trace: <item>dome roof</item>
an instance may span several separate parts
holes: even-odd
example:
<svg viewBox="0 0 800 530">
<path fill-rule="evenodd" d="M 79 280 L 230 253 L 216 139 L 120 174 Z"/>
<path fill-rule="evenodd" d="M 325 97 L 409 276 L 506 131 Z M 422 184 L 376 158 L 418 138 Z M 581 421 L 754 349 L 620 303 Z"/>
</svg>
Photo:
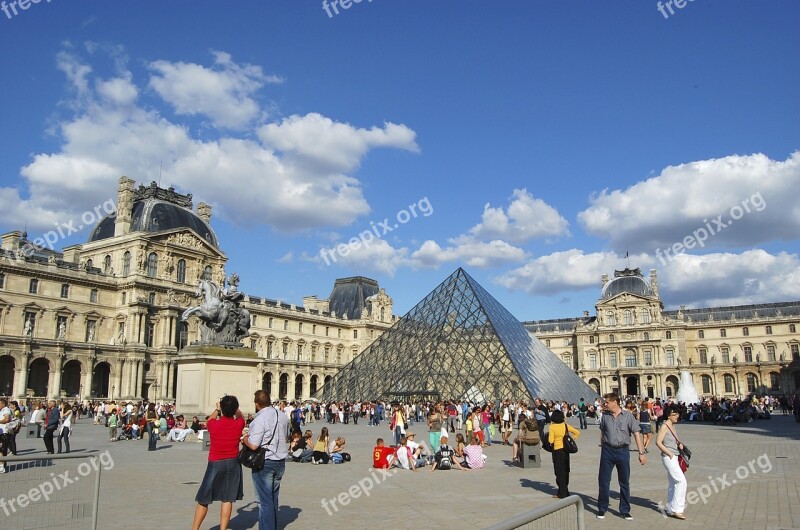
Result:
<svg viewBox="0 0 800 530">
<path fill-rule="evenodd" d="M 329 312 L 335 312 L 337 316 L 345 316 L 349 319 L 361 319 L 365 314 L 366 300 L 380 292 L 380 288 L 376 280 L 359 276 L 358 277 L 342 278 L 336 280 L 333 289 L 329 298 Z"/>
<path fill-rule="evenodd" d="M 138 200 L 133 204 L 129 232 L 148 232 L 152 233 L 183 228 L 189 228 L 215 248 L 219 248 L 218 240 L 212 228 L 194 212 L 188 209 L 166 201 L 152 198 Z M 103 218 L 92 231 L 89 238 L 89 243 L 113 237 L 115 230 L 115 218 L 112 214 Z"/>
<path fill-rule="evenodd" d="M 638 268 L 633 270 L 627 269 L 623 271 L 615 271 L 615 278 L 606 283 L 602 291 L 600 299 L 607 300 L 616 296 L 622 293 L 628 293 L 640 296 L 655 296 L 651 285 L 641 274 Z"/>
</svg>

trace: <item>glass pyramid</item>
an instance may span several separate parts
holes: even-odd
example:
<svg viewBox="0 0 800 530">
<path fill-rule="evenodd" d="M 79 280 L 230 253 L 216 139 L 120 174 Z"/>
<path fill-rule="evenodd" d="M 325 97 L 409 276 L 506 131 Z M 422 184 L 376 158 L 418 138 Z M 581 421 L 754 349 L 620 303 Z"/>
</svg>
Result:
<svg viewBox="0 0 800 530">
<path fill-rule="evenodd" d="M 509 398 L 529 401 L 534 397 L 578 403 L 581 397 L 593 401 L 597 394 L 550 350 L 534 336 L 463 269 L 459 268 L 431 292 L 319 390 L 318 397 L 324 400 L 386 399 L 404 401 L 451 399 L 483 403 Z"/>
</svg>

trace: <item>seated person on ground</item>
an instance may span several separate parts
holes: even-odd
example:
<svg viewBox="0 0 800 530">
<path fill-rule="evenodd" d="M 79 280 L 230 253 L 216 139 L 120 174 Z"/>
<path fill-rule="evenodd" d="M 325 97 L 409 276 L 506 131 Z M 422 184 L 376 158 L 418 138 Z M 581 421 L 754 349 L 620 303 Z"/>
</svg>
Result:
<svg viewBox="0 0 800 530">
<path fill-rule="evenodd" d="M 472 437 L 470 445 L 466 446 L 463 451 L 465 456 L 465 467 L 472 469 L 483 469 L 486 457 L 476 437 Z"/>
<path fill-rule="evenodd" d="M 329 449 L 329 454 L 335 465 L 336 464 L 343 463 L 349 459 L 349 456 L 344 456 L 348 454 L 344 452 L 344 447 L 346 442 L 344 437 L 338 437 L 335 441 L 330 444 Z"/>
<path fill-rule="evenodd" d="M 448 436 L 442 436 L 440 440 L 440 446 L 434 457 L 434 462 L 432 465 L 431 472 L 438 470 L 449 470 L 454 467 L 460 470 L 466 470 L 454 458 L 455 454 L 454 450 L 448 445 Z"/>
<path fill-rule="evenodd" d="M 395 455 L 395 449 L 391 447 L 385 447 L 383 438 L 377 438 L 376 445 L 373 450 L 373 467 L 377 469 L 388 469 L 391 465 Z"/>
<path fill-rule="evenodd" d="M 408 445 L 406 436 L 401 436 L 399 445 L 396 450 L 396 454 L 395 465 L 403 469 L 415 471 L 418 468 L 425 466 L 425 460 L 422 458 L 415 458 L 411 449 Z"/>
</svg>

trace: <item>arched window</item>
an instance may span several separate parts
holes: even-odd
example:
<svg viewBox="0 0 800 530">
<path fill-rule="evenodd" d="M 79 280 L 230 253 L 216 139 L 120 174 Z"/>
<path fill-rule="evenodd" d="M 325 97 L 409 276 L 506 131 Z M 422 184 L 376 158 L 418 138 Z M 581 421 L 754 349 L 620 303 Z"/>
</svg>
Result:
<svg viewBox="0 0 800 530">
<path fill-rule="evenodd" d="M 644 332 L 643 335 L 643 339 L 646 341 L 650 340 L 650 336 L 649 332 Z"/>
<path fill-rule="evenodd" d="M 651 315 L 648 309 L 642 309 L 641 316 L 642 322 L 643 324 L 647 324 L 651 323 Z"/>
<path fill-rule="evenodd" d="M 111 257 L 110 255 L 106 255 L 104 259 L 103 271 L 107 274 L 110 273 L 111 269 Z"/>
<path fill-rule="evenodd" d="M 756 388 L 758 384 L 756 375 L 752 373 L 749 373 L 746 375 L 747 387 L 748 392 L 755 392 Z"/>
<path fill-rule="evenodd" d="M 702 388 L 703 393 L 708 395 L 712 393 L 711 384 L 711 378 L 706 375 L 701 376 Z"/>
<path fill-rule="evenodd" d="M 124 253 L 123 260 L 123 270 L 122 272 L 123 276 L 128 276 L 130 273 L 131 258 L 131 254 L 128 250 Z"/>
<path fill-rule="evenodd" d="M 796 325 L 794 324 L 790 324 L 789 327 L 789 332 L 792 333 L 796 333 Z"/>
<path fill-rule="evenodd" d="M 672 339 L 672 332 L 670 331 L 666 331 L 665 335 L 665 339 L 670 340 Z"/>
<path fill-rule="evenodd" d="M 770 390 L 774 391 L 778 391 L 779 389 L 779 374 L 775 372 L 771 372 L 769 375 L 770 379 Z"/>
<path fill-rule="evenodd" d="M 184 259 L 180 259 L 177 264 L 177 274 L 176 281 L 179 283 L 185 283 L 186 279 L 186 262 Z"/>
<path fill-rule="evenodd" d="M 147 276 L 152 277 L 156 277 L 157 273 L 158 258 L 157 254 L 153 252 L 148 255 L 147 264 Z"/>
<path fill-rule="evenodd" d="M 616 319 L 615 315 L 613 311 L 607 311 L 606 316 L 606 324 L 610 326 L 616 325 Z"/>
<path fill-rule="evenodd" d="M 204 269 L 203 275 L 202 279 L 209 281 L 212 279 L 212 267 L 208 264 Z"/>
<path fill-rule="evenodd" d="M 612 333 L 610 336 L 609 334 L 608 340 L 610 343 L 614 343 L 615 341 L 615 337 Z"/>
<path fill-rule="evenodd" d="M 704 330 L 698 330 L 698 338 L 700 339 L 704 339 Z"/>
<path fill-rule="evenodd" d="M 728 393 L 733 393 L 735 392 L 734 387 L 734 380 L 733 376 L 729 374 L 725 374 L 724 377 L 724 384 L 725 392 Z"/>
<path fill-rule="evenodd" d="M 624 312 L 624 321 L 625 325 L 631 325 L 633 324 L 633 320 L 632 311 L 628 309 L 627 308 Z"/>
</svg>

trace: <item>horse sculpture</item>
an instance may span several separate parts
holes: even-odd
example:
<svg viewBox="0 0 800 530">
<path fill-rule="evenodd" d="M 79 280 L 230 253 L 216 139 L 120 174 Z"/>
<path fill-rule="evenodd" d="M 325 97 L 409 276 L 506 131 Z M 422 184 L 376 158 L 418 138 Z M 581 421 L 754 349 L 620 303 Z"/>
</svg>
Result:
<svg viewBox="0 0 800 530">
<path fill-rule="evenodd" d="M 226 290 L 221 289 L 212 281 L 204 279 L 199 280 L 196 296 L 203 297 L 203 303 L 198 306 L 189 308 L 181 315 L 181 320 L 186 321 L 191 315 L 197 315 L 201 322 L 201 342 L 208 344 L 239 344 L 241 340 L 249 334 L 250 320 L 249 312 L 238 304 L 245 296 L 237 290 L 238 277 L 235 273 L 228 281 L 230 288 Z"/>
</svg>

